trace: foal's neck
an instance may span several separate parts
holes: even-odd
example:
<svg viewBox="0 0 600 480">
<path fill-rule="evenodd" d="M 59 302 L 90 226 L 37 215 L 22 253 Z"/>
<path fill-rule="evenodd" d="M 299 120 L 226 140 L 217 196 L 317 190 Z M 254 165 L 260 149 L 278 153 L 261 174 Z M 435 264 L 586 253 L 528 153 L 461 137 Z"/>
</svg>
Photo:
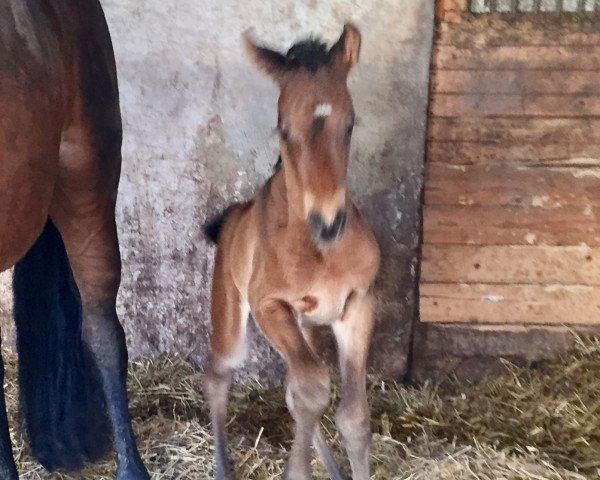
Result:
<svg viewBox="0 0 600 480">
<path fill-rule="evenodd" d="M 280 226 L 286 226 L 296 228 L 299 223 L 306 224 L 302 196 L 301 192 L 295 192 L 289 188 L 286 180 L 285 169 L 281 165 L 272 176 L 269 182 L 269 197 L 267 201 L 267 208 L 273 211 L 278 220 Z"/>
</svg>

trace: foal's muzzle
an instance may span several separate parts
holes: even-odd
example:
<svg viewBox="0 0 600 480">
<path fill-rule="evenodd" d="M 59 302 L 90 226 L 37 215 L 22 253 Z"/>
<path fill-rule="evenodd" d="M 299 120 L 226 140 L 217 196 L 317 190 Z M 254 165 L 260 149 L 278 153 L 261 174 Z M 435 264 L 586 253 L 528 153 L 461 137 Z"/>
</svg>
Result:
<svg viewBox="0 0 600 480">
<path fill-rule="evenodd" d="M 336 215 L 331 224 L 327 224 L 323 218 L 319 213 L 313 212 L 309 215 L 308 222 L 313 240 L 317 243 L 324 244 L 333 242 L 341 236 L 345 228 L 346 224 L 347 216 L 344 210 L 339 210 Z"/>
</svg>

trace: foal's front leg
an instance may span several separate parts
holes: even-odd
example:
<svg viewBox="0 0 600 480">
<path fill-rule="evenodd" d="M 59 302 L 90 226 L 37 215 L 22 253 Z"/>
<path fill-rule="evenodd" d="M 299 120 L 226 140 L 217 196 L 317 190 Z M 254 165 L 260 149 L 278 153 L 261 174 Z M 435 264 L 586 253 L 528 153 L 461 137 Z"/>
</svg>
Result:
<svg viewBox="0 0 600 480">
<path fill-rule="evenodd" d="M 313 438 L 313 445 L 318 455 L 325 467 L 331 479 L 332 480 L 345 480 L 344 476 L 341 472 L 336 462 L 331 449 L 328 444 L 326 439 L 322 432 L 320 423 L 317 424 Z M 313 352 L 317 353 L 317 340 L 318 332 L 317 327 L 310 325 L 302 325 L 302 331 L 305 339 Z"/>
<path fill-rule="evenodd" d="M 336 413 L 336 425 L 341 436 L 351 464 L 353 480 L 369 480 L 369 449 L 371 436 L 369 407 L 367 398 L 366 383 L 366 366 L 368 351 L 373 329 L 374 322 L 371 302 L 368 295 L 352 299 L 348 306 L 344 317 L 332 326 L 337 340 L 342 383 L 342 397 Z"/>
<path fill-rule="evenodd" d="M 330 389 L 330 379 L 327 367 L 313 352 L 306 341 L 290 306 L 278 300 L 268 300 L 254 312 L 256 321 L 269 341 L 280 353 L 288 364 L 288 371 L 286 393 L 286 403 L 295 423 L 294 441 L 284 476 L 285 480 L 307 480 L 312 478 L 310 470 L 311 446 L 314 434 L 324 410 L 329 403 Z"/>
</svg>

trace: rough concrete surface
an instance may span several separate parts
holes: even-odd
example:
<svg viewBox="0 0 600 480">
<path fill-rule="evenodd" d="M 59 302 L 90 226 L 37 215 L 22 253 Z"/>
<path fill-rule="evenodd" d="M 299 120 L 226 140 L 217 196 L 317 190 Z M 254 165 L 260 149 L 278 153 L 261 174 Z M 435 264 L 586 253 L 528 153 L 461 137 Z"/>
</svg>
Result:
<svg viewBox="0 0 600 480">
<path fill-rule="evenodd" d="M 428 0 L 312 0 L 298 1 L 182 0 L 173 3 L 160 0 L 106 0 L 102 1 L 111 30 L 118 66 L 124 127 L 123 168 L 119 194 L 118 217 L 123 264 L 123 279 L 118 309 L 125 328 L 132 358 L 177 351 L 202 363 L 207 351 L 210 282 L 214 251 L 201 236 L 201 224 L 232 201 L 247 198 L 269 175 L 278 153 L 275 134 L 277 89 L 244 58 L 239 35 L 251 26 L 259 39 L 283 49 L 309 34 L 321 34 L 329 43 L 337 39 L 345 21 L 353 21 L 363 32 L 363 45 L 360 62 L 350 79 L 358 120 L 354 136 L 350 171 L 352 195 L 375 230 L 383 251 L 383 266 L 377 290 L 380 321 L 373 346 L 374 366 L 386 375 L 401 375 L 405 369 L 410 332 L 415 310 L 415 284 L 429 64 L 433 24 L 433 2 Z M 277 355 L 261 340 L 254 339 L 246 372 L 277 378 L 281 365 Z M 0 280 L 0 311 L 6 327 L 10 313 L 9 276 L 5 271 Z"/>
</svg>

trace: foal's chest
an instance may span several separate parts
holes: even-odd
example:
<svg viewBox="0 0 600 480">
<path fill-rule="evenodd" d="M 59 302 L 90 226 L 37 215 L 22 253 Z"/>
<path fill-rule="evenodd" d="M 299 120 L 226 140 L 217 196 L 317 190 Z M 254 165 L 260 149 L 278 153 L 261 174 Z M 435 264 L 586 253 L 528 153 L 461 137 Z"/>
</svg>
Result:
<svg viewBox="0 0 600 480">
<path fill-rule="evenodd" d="M 309 259 L 304 256 L 298 256 L 298 263 L 290 262 L 293 266 L 288 272 L 286 284 L 290 287 L 287 297 L 300 320 L 309 324 L 328 325 L 342 318 L 349 299 L 352 294 L 366 291 L 371 283 L 376 272 L 379 261 L 378 250 L 375 243 L 368 236 L 352 231 L 346 234 L 337 247 L 323 253 L 323 256 Z"/>
<path fill-rule="evenodd" d="M 293 305 L 297 313 L 300 320 L 309 323 L 323 325 L 330 324 L 341 318 L 348 298 L 354 289 L 352 283 L 348 277 L 344 275 L 326 275 L 322 276 L 316 276 L 312 281 L 307 284 L 302 296 L 295 301 Z"/>
</svg>

